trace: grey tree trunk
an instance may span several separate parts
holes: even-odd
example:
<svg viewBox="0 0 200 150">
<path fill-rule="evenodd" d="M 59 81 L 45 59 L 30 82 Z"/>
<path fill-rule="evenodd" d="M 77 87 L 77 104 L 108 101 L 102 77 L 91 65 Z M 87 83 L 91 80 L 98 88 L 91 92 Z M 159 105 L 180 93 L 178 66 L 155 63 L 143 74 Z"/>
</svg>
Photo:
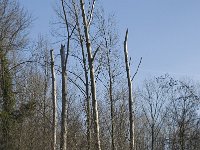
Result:
<svg viewBox="0 0 200 150">
<path fill-rule="evenodd" d="M 61 121 L 61 130 L 60 145 L 60 149 L 62 150 L 66 150 L 67 145 L 66 140 L 67 142 L 67 83 L 66 85 L 67 79 L 66 66 L 65 51 L 65 49 L 64 51 L 65 46 L 61 44 L 60 55 L 61 53 L 61 60 L 62 76 L 62 104 Z"/>
<path fill-rule="evenodd" d="M 52 137 L 53 141 L 52 146 L 52 150 L 56 150 L 56 133 L 57 129 L 56 131 L 57 127 L 57 104 L 56 93 L 57 95 L 56 90 L 56 81 L 55 74 L 54 61 L 54 57 L 53 50 L 50 51 L 51 61 L 51 66 L 52 82 L 52 96 L 53 112 L 53 133 Z"/>
<path fill-rule="evenodd" d="M 128 59 L 128 50 L 127 46 L 128 34 L 128 29 L 127 29 L 125 37 L 124 45 L 124 49 L 125 61 L 126 67 L 127 77 L 128 83 L 129 99 L 129 116 L 130 130 L 129 128 L 130 132 L 130 150 L 134 150 L 134 129 L 133 114 L 133 103 L 132 99 L 133 101 L 132 92 L 132 84 L 131 80 L 129 64 Z"/>
<path fill-rule="evenodd" d="M 99 122 L 97 105 L 96 92 L 96 86 L 95 79 L 94 68 L 92 52 L 91 44 L 89 36 L 89 25 L 86 16 L 84 6 L 84 1 L 82 0 L 80 0 L 81 9 L 82 13 L 82 17 L 84 26 L 84 30 L 86 42 L 87 53 L 88 55 L 88 59 L 90 74 L 91 87 L 92 99 L 93 114 L 94 124 L 95 143 L 95 149 L 97 150 L 101 150 L 100 144 L 99 131 Z"/>
</svg>

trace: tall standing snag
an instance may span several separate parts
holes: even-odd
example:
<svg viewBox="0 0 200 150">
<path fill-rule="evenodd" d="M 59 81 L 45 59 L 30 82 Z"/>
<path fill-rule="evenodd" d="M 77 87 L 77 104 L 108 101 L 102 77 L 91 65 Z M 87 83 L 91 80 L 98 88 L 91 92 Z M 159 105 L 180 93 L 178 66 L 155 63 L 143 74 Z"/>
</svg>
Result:
<svg viewBox="0 0 200 150">
<path fill-rule="evenodd" d="M 92 101 L 93 113 L 94 125 L 95 143 L 95 149 L 97 150 L 101 150 L 100 144 L 99 131 L 99 124 L 98 111 L 97 107 L 96 90 L 95 76 L 94 69 L 93 58 L 91 44 L 89 34 L 89 30 L 90 20 L 88 22 L 85 12 L 84 5 L 84 1 L 82 0 L 80 0 L 81 10 L 82 12 L 82 16 L 84 28 L 85 37 L 86 41 L 86 45 L 88 57 L 89 68 L 90 72 L 91 89 L 92 97 Z M 94 8 L 94 6 L 95 0 L 93 2 L 92 8 Z M 90 19 L 91 19 L 92 18 L 92 14 L 89 15 L 91 16 Z M 93 13 L 92 11 L 91 13 Z"/>
<path fill-rule="evenodd" d="M 54 150 L 56 150 L 56 137 L 57 121 L 57 104 L 56 93 L 57 95 L 56 90 L 56 83 L 55 74 L 54 61 L 54 57 L 53 50 L 50 51 L 51 59 L 51 66 L 52 82 L 52 95 L 53 111 L 53 133 L 52 137 L 53 141 L 52 148 Z"/>
<path fill-rule="evenodd" d="M 134 150 L 134 129 L 133 114 L 133 103 L 132 99 L 133 101 L 132 92 L 132 86 L 130 74 L 130 71 L 128 59 L 128 50 L 127 46 L 128 34 L 128 29 L 127 29 L 125 37 L 124 45 L 124 49 L 125 61 L 126 67 L 127 77 L 128 83 L 129 99 L 129 116 L 130 130 L 129 128 L 130 132 L 130 150 Z"/>
<path fill-rule="evenodd" d="M 65 46 L 61 44 L 60 55 L 61 53 L 61 60 L 62 76 L 62 104 L 61 121 L 61 130 L 60 145 L 60 149 L 62 150 L 66 150 L 66 146 L 67 146 L 66 142 L 67 138 L 67 117 L 66 119 L 67 115 L 67 86 L 66 82 L 67 80 L 66 65 L 65 60 L 66 62 L 65 55 Z"/>
<path fill-rule="evenodd" d="M 61 126 L 60 149 L 62 150 L 66 150 L 67 148 L 67 69 L 66 69 L 68 61 L 69 54 L 70 48 L 70 41 L 72 37 L 74 30 L 76 26 L 77 25 L 72 26 L 69 22 L 67 14 L 68 11 L 66 11 L 65 6 L 68 3 L 64 0 L 61 0 L 61 4 L 62 10 L 63 15 L 64 23 L 66 27 L 67 36 L 66 55 L 65 54 L 65 46 L 63 45 L 61 45 L 60 53 L 61 55 L 61 59 L 62 77 L 62 104 L 61 121 Z"/>
</svg>

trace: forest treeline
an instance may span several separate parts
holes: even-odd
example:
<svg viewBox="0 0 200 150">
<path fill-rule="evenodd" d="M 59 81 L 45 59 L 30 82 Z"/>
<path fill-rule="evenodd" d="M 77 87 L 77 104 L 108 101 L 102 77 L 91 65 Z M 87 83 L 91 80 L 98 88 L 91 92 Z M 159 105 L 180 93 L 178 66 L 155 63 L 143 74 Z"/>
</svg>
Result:
<svg viewBox="0 0 200 150">
<path fill-rule="evenodd" d="M 31 41 L 28 34 L 31 30 L 31 25 L 34 21 L 29 13 L 15 0 L 0 0 L 0 150 L 108 150 L 200 150 L 200 113 L 199 109 L 200 101 L 200 87 L 199 83 L 188 79 L 180 80 L 174 78 L 167 74 L 160 76 L 147 79 L 137 88 L 133 81 L 136 80 L 142 59 L 138 61 L 138 64 L 132 64 L 131 59 L 128 55 L 128 29 L 123 37 L 118 34 L 115 20 L 113 15 L 106 16 L 104 11 L 95 0 L 59 0 L 55 9 L 56 20 L 52 25 L 52 36 L 56 39 L 55 43 L 59 45 L 59 49 L 51 49 L 56 45 L 49 42 L 50 37 L 39 36 L 38 41 Z M 120 39 L 124 38 L 124 43 L 121 45 Z M 134 68 L 135 72 L 130 70 Z"/>
</svg>

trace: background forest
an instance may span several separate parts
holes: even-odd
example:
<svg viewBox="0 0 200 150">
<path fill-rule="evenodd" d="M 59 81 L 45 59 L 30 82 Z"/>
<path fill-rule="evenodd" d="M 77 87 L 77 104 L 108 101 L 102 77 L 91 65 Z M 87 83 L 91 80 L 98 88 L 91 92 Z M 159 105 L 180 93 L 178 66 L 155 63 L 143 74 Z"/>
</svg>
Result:
<svg viewBox="0 0 200 150">
<path fill-rule="evenodd" d="M 52 29 L 51 34 L 54 40 L 52 45 L 48 38 L 40 35 L 37 41 L 33 41 L 30 37 L 31 25 L 34 21 L 32 15 L 15 0 L 0 0 L 0 150 L 87 150 L 181 150 L 200 150 L 200 114 L 199 110 L 200 100 L 200 83 L 189 79 L 177 79 L 167 74 L 160 76 L 152 77 L 147 79 L 137 88 L 134 83 L 137 78 L 141 67 L 142 59 L 138 60 L 138 64 L 132 64 L 131 57 L 128 56 L 128 29 L 122 36 L 118 34 L 116 21 L 113 15 L 105 15 L 105 12 L 95 0 L 63 0 L 57 1 L 57 6 L 54 11 L 57 17 L 52 24 Z M 58 49 L 52 49 L 53 45 L 57 45 Z M 121 38 L 125 38 L 121 46 Z M 135 72 L 131 72 L 131 68 L 135 68 Z"/>
</svg>

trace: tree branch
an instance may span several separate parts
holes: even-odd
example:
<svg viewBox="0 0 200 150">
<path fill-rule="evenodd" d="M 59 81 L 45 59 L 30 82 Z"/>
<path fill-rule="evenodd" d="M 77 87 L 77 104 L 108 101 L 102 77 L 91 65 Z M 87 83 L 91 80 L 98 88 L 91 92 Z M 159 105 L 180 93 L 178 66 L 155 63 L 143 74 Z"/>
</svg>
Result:
<svg viewBox="0 0 200 150">
<path fill-rule="evenodd" d="M 133 81 L 133 80 L 137 74 L 140 67 L 142 61 L 142 57 L 141 56 L 140 61 L 138 65 L 137 69 L 132 78 L 131 81 Z"/>
</svg>

